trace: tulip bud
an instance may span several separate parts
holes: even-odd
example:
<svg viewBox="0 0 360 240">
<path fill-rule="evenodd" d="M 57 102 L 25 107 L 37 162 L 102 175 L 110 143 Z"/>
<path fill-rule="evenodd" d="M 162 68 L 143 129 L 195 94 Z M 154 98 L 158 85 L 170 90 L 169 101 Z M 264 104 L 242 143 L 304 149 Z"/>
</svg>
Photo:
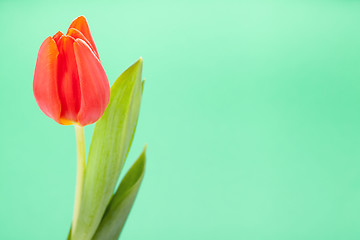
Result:
<svg viewBox="0 0 360 240">
<path fill-rule="evenodd" d="M 67 125 L 75 124 L 83 126 L 96 122 L 102 115 L 109 102 L 110 94 L 110 86 L 105 72 L 100 61 L 99 56 L 85 17 L 80 16 L 71 23 L 66 35 L 59 32 L 52 37 L 48 37 L 42 44 L 39 51 L 36 64 L 33 85 L 33 90 L 36 101 L 41 110 L 49 117 L 53 119 L 60 124 Z"/>
</svg>

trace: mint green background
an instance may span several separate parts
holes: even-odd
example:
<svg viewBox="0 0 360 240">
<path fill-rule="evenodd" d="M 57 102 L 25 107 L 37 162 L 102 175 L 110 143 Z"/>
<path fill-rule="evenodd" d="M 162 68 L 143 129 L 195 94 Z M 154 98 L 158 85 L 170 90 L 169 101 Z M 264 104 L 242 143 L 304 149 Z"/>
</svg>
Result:
<svg viewBox="0 0 360 240">
<path fill-rule="evenodd" d="M 145 89 L 137 131 L 126 169 L 140 153 L 144 143 L 148 144 L 148 157 L 144 181 L 123 233 L 120 239 L 155 240 L 241 239 L 252 240 L 351 240 L 360 238 L 360 1 L 189 1 L 62 1 L 2 1 L 0 3 L 0 130 L 0 239 L 60 240 L 65 238 L 71 222 L 75 181 L 75 144 L 73 128 L 58 125 L 39 111 L 32 93 L 32 81 L 37 52 L 42 41 L 59 30 L 65 31 L 73 19 L 80 15 L 87 17 L 105 69 L 112 84 L 118 75 L 141 56 L 144 60 Z M 89 147 L 93 125 L 86 128 L 86 140 Z"/>
</svg>

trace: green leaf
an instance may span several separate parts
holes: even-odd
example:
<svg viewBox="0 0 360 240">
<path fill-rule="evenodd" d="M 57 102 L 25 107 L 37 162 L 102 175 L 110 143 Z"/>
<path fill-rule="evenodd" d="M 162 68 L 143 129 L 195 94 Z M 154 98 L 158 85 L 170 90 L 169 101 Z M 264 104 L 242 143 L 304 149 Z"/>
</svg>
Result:
<svg viewBox="0 0 360 240">
<path fill-rule="evenodd" d="M 121 182 L 117 190 L 107 208 L 103 218 L 92 240 L 117 240 L 120 234 L 131 209 L 143 178 L 145 166 L 145 154 L 146 146 L 142 153 L 127 173 Z"/>
<path fill-rule="evenodd" d="M 90 148 L 87 165 L 85 171 L 83 191 L 79 213 L 78 221 L 72 227 L 71 239 L 76 240 L 89 240 L 95 232 L 104 214 L 106 208 L 113 194 L 116 183 L 118 179 L 132 141 L 133 134 L 135 130 L 138 117 L 142 91 L 142 83 L 141 79 L 142 67 L 142 57 L 136 63 L 131 66 L 124 72 L 120 76 L 112 86 L 109 104 L 100 120 L 96 123 Z"/>
<path fill-rule="evenodd" d="M 71 240 L 71 231 L 72 233 L 71 229 L 72 230 L 71 226 L 68 234 L 67 239 L 67 240 Z"/>
</svg>

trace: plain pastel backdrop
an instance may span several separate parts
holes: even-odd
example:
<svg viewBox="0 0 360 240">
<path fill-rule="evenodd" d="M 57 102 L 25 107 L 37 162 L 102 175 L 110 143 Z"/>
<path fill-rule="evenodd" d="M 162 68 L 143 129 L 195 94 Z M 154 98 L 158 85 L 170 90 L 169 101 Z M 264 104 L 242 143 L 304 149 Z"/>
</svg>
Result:
<svg viewBox="0 0 360 240">
<path fill-rule="evenodd" d="M 264 240 L 360 240 L 360 0 L 270 1 L 192 0 L 178 1 L 146 0 L 100 1 L 40 1 L 0 0 L 0 225 L 0 240 L 62 240 L 66 238 L 72 218 L 76 165 L 75 138 L 73 126 L 60 126 L 44 115 L 37 106 L 32 93 L 32 81 L 37 52 L 44 39 L 60 30 L 65 32 L 72 20 L 81 14 L 87 18 L 105 70 L 111 84 L 129 66 L 141 56 L 144 60 L 143 76 L 146 80 L 138 127 L 125 168 L 126 171 L 147 143 L 147 163 L 145 177 L 134 206 L 120 239 L 137 240 L 206 240 L 229 239 Z M 86 128 L 87 150 L 90 143 L 93 125 Z"/>
</svg>

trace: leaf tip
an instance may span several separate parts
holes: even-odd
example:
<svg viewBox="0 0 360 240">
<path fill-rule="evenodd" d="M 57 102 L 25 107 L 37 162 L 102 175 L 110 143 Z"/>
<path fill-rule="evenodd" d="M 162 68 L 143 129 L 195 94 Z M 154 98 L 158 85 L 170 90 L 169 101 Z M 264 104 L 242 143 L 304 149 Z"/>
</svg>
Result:
<svg viewBox="0 0 360 240">
<path fill-rule="evenodd" d="M 142 68 L 143 63 L 143 59 L 144 58 L 140 57 L 139 58 L 135 64 L 138 65 L 142 66 L 140 67 Z"/>
<path fill-rule="evenodd" d="M 131 68 L 139 73 L 140 73 L 140 81 L 141 79 L 141 74 L 143 66 L 143 59 L 141 56 L 129 69 Z"/>
</svg>

